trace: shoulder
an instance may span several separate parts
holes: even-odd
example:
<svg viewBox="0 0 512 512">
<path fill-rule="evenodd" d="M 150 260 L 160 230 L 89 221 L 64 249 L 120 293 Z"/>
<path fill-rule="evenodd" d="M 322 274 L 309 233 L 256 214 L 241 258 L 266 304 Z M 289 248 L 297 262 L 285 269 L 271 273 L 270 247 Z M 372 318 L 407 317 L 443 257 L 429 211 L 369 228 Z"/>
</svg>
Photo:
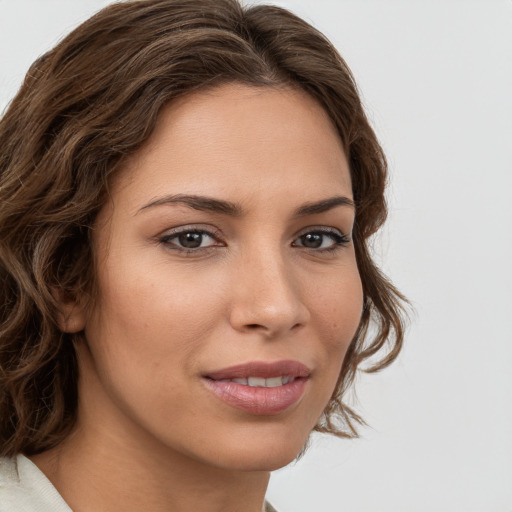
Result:
<svg viewBox="0 0 512 512">
<path fill-rule="evenodd" d="M 269 502 L 265 502 L 265 512 L 277 512 L 277 511 Z"/>
<path fill-rule="evenodd" d="M 19 506 L 19 502 L 21 498 L 22 491 L 17 468 L 16 459 L 3 457 L 4 458 L 0 458 L 0 512 L 8 512 L 16 510 L 15 506 Z"/>
<path fill-rule="evenodd" d="M 11 458 L 0 458 L 0 512 L 72 512 L 57 491 L 41 471 L 28 459 L 22 455 Z"/>
</svg>

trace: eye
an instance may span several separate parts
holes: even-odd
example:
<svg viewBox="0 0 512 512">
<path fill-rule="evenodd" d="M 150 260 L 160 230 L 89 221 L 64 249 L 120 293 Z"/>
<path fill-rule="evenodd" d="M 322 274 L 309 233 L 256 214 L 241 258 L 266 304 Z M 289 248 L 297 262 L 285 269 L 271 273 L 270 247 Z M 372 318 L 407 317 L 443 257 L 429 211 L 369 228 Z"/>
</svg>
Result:
<svg viewBox="0 0 512 512">
<path fill-rule="evenodd" d="M 185 229 L 167 234 L 160 238 L 160 242 L 175 250 L 181 250 L 190 251 L 209 248 L 214 246 L 221 245 L 217 238 L 211 233 L 205 230 L 199 229 Z"/>
<path fill-rule="evenodd" d="M 316 250 L 334 250 L 339 247 L 348 244 L 350 240 L 348 236 L 337 230 L 325 228 L 327 229 L 316 229 L 303 234 L 298 237 L 293 244 L 295 246 Z"/>
</svg>

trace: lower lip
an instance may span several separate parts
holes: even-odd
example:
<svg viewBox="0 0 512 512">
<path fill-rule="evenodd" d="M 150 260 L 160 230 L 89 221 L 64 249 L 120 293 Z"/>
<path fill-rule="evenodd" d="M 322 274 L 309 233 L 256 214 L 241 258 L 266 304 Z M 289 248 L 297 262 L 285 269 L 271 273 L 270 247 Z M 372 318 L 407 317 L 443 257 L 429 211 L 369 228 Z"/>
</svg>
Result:
<svg viewBox="0 0 512 512">
<path fill-rule="evenodd" d="M 304 394 L 307 378 L 297 378 L 292 382 L 281 386 L 273 387 L 254 387 L 233 382 L 227 381 L 218 381 L 210 379 L 204 379 L 206 386 L 219 398 L 228 404 L 233 407 L 255 415 L 273 415 L 281 413 L 299 401 Z"/>
</svg>

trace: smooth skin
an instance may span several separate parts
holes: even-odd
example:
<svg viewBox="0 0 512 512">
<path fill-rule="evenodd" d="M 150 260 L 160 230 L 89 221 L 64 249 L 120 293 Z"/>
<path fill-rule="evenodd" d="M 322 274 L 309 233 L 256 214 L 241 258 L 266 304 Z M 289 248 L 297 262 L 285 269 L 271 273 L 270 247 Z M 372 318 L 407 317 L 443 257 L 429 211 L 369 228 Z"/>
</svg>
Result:
<svg viewBox="0 0 512 512">
<path fill-rule="evenodd" d="M 83 308 L 80 303 L 63 303 L 62 329 L 69 332 L 85 329 L 87 344 L 79 345 L 79 419 L 74 433 L 57 448 L 31 458 L 43 470 L 75 512 L 151 511 L 156 512 L 261 512 L 270 471 L 290 463 L 301 450 L 333 392 L 346 351 L 359 323 L 362 309 L 362 288 L 351 237 L 354 215 L 349 168 L 338 133 L 322 106 L 303 92 L 288 88 L 252 87 L 232 83 L 181 98 L 165 108 L 148 143 L 128 160 L 112 184 L 112 196 L 97 219 L 93 240 L 99 294 L 92 308 Z M 277 415 L 254 415 L 230 406 L 205 387 L 204 376 L 208 372 L 251 361 L 296 360 L 312 369 L 301 400 Z"/>
</svg>

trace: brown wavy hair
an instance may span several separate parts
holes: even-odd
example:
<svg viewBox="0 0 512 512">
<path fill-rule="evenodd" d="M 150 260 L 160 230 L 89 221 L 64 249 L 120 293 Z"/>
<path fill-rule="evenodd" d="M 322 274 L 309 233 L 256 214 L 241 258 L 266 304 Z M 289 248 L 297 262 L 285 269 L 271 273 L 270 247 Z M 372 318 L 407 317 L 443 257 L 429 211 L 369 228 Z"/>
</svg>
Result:
<svg viewBox="0 0 512 512">
<path fill-rule="evenodd" d="M 354 242 L 364 293 L 364 308 L 359 328 L 348 350 L 334 393 L 315 430 L 346 437 L 357 436 L 356 425 L 365 422 L 342 401 L 361 364 L 370 357 L 374 363 L 365 371 L 376 371 L 390 364 L 398 354 L 403 342 L 403 298 L 378 269 L 369 253 L 369 240 L 386 218 L 385 188 L 387 176 L 386 159 L 364 112 L 352 74 L 340 55 L 321 33 L 285 9 L 264 5 L 243 8 L 238 0 L 140 0 L 113 4 L 93 16 L 32 65 L 22 86 L 0 121 L 0 455 L 40 453 L 59 444 L 71 431 L 76 421 L 78 367 L 74 346 L 84 333 L 67 334 L 58 329 L 59 306 L 54 294 L 94 299 L 95 279 L 90 234 L 96 217 L 108 197 L 108 184 L 128 155 L 134 154 L 151 135 L 162 107 L 176 98 L 196 90 L 234 82 L 260 87 L 285 85 L 304 90 L 324 107 L 339 131 L 350 166 L 356 211 Z"/>
</svg>

